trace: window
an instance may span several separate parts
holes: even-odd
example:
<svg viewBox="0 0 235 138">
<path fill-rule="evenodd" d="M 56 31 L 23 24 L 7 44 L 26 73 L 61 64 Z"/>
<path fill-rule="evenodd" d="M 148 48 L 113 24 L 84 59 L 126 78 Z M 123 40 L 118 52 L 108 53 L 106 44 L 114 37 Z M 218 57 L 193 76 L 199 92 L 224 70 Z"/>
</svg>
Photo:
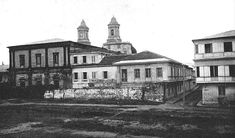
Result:
<svg viewBox="0 0 235 138">
<path fill-rule="evenodd" d="M 92 72 L 92 79 L 96 79 L 96 72 Z"/>
<path fill-rule="evenodd" d="M 111 32 L 111 36 L 115 35 L 114 34 L 114 30 L 112 28 Z"/>
<path fill-rule="evenodd" d="M 107 71 L 103 71 L 103 78 L 106 79 L 108 78 L 108 72 Z"/>
<path fill-rule="evenodd" d="M 74 56 L 73 58 L 74 64 L 77 64 L 78 60 L 77 61 L 77 56 Z"/>
<path fill-rule="evenodd" d="M 196 67 L 196 76 L 199 77 L 200 77 L 200 67 Z"/>
<path fill-rule="evenodd" d="M 24 67 L 25 65 L 25 55 L 19 55 L 20 65 L 20 67 Z"/>
<path fill-rule="evenodd" d="M 86 80 L 87 80 L 87 72 L 83 72 L 83 79 Z"/>
<path fill-rule="evenodd" d="M 107 49 L 110 49 L 110 46 L 108 44 Z"/>
<path fill-rule="evenodd" d="M 136 78 L 140 78 L 140 69 L 134 69 L 134 77 Z"/>
<path fill-rule="evenodd" d="M 145 71 L 145 76 L 146 78 L 150 78 L 151 76 L 151 69 L 150 68 L 146 68 Z"/>
<path fill-rule="evenodd" d="M 127 82 L 127 69 L 122 69 L 122 74 L 121 78 L 122 76 L 122 81 L 125 82 Z"/>
<path fill-rule="evenodd" d="M 77 80 L 78 78 L 78 73 L 76 72 L 74 72 L 74 80 Z"/>
<path fill-rule="evenodd" d="M 41 54 L 36 54 L 36 66 L 41 66 Z"/>
<path fill-rule="evenodd" d="M 198 45 L 195 45 L 195 52 L 197 55 L 198 51 Z"/>
<path fill-rule="evenodd" d="M 210 66 L 210 76 L 213 77 L 218 77 L 218 66 Z"/>
<path fill-rule="evenodd" d="M 83 56 L 83 63 L 87 63 L 86 58 L 86 56 Z"/>
<path fill-rule="evenodd" d="M 219 97 L 220 96 L 225 96 L 225 86 L 218 86 Z"/>
<path fill-rule="evenodd" d="M 163 76 L 162 73 L 162 68 L 156 68 L 157 77 L 162 77 Z"/>
<path fill-rule="evenodd" d="M 232 52 L 233 51 L 232 48 L 232 42 L 224 42 L 224 52 Z"/>
<path fill-rule="evenodd" d="M 230 65 L 229 68 L 229 73 L 231 77 L 235 77 L 235 65 Z"/>
<path fill-rule="evenodd" d="M 117 47 L 119 50 L 121 48 L 119 44 Z"/>
<path fill-rule="evenodd" d="M 92 56 L 92 63 L 95 63 L 95 56 Z"/>
<path fill-rule="evenodd" d="M 210 42 L 209 44 L 205 44 L 205 53 L 212 53 L 212 44 Z"/>
<path fill-rule="evenodd" d="M 59 53 L 57 52 L 55 53 L 53 53 L 53 62 L 54 66 L 58 66 L 59 64 Z"/>
</svg>

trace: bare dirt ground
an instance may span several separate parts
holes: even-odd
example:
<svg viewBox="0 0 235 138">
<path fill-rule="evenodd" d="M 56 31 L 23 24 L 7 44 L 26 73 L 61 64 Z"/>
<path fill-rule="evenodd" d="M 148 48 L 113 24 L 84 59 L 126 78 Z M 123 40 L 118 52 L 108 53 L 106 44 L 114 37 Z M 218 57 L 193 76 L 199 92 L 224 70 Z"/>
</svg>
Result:
<svg viewBox="0 0 235 138">
<path fill-rule="evenodd" d="M 48 137 L 57 138 L 70 137 L 89 138 L 93 137 L 98 138 L 142 138 L 144 137 L 149 138 L 153 137 L 186 138 L 204 138 L 208 137 L 217 138 L 229 138 L 235 137 L 235 128 L 234 109 L 228 108 L 222 108 L 184 107 L 171 104 L 149 105 L 108 105 L 86 104 L 45 103 L 36 103 L 30 102 L 15 103 L 3 102 L 0 105 L 0 137 L 8 138 L 17 137 L 29 138 L 33 137 L 35 138 Z"/>
</svg>

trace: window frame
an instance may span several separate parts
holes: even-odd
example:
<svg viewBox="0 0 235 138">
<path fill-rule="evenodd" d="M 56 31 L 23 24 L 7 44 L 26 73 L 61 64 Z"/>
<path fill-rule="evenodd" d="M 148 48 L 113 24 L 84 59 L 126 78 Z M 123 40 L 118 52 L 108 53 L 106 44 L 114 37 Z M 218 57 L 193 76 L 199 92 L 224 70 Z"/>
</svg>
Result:
<svg viewBox="0 0 235 138">
<path fill-rule="evenodd" d="M 78 78 L 78 72 L 74 72 L 74 80 L 76 80 L 77 82 Z"/>
<path fill-rule="evenodd" d="M 196 76 L 199 77 L 200 77 L 200 67 L 198 67 L 200 66 L 196 67 Z"/>
<path fill-rule="evenodd" d="M 73 63 L 76 64 L 78 63 L 78 58 L 79 57 L 75 56 L 73 58 Z"/>
<path fill-rule="evenodd" d="M 145 78 L 151 78 L 151 68 L 145 68 Z"/>
<path fill-rule="evenodd" d="M 88 79 L 87 72 L 83 72 L 82 74 L 82 78 L 83 80 L 87 80 Z"/>
<path fill-rule="evenodd" d="M 20 67 L 25 67 L 25 55 L 19 55 L 19 59 Z"/>
<path fill-rule="evenodd" d="M 53 55 L 53 64 L 54 66 L 58 66 L 59 64 L 59 52 L 54 52 Z"/>
<path fill-rule="evenodd" d="M 156 77 L 158 78 L 162 78 L 163 76 L 163 71 L 162 67 L 158 67 L 157 69 L 156 67 Z M 160 72 L 159 73 L 159 71 L 160 71 Z"/>
<path fill-rule="evenodd" d="M 205 53 L 213 53 L 212 43 L 206 43 L 208 44 L 204 44 L 205 48 Z"/>
<path fill-rule="evenodd" d="M 108 71 L 103 71 L 103 79 L 108 79 Z"/>
<path fill-rule="evenodd" d="M 232 42 L 225 42 L 223 43 L 224 45 L 224 52 L 232 52 L 233 51 L 233 47 Z M 231 44 L 231 45 L 230 46 L 230 44 Z"/>
<path fill-rule="evenodd" d="M 41 53 L 37 53 L 36 55 L 35 53 L 36 62 L 36 66 L 41 66 Z"/>
<path fill-rule="evenodd" d="M 93 63 L 94 63 L 96 62 L 95 58 L 96 60 L 95 56 L 91 56 L 92 62 Z"/>
<path fill-rule="evenodd" d="M 127 82 L 128 78 L 128 76 L 127 69 L 122 69 L 121 72 L 121 78 L 122 82 Z"/>
<path fill-rule="evenodd" d="M 235 77 L 235 65 L 229 65 L 229 76 L 231 77 Z"/>
<path fill-rule="evenodd" d="M 87 63 L 87 56 L 82 56 L 83 60 L 82 59 L 84 65 L 85 64 Z"/>
<path fill-rule="evenodd" d="M 140 77 L 140 69 L 134 69 L 134 77 L 135 79 L 139 79 Z"/>
<path fill-rule="evenodd" d="M 96 79 L 97 77 L 96 78 L 97 74 L 96 76 L 97 72 L 92 72 L 92 79 Z"/>
<path fill-rule="evenodd" d="M 198 54 L 199 53 L 199 49 L 198 45 L 195 45 L 195 54 Z"/>
<path fill-rule="evenodd" d="M 210 77 L 218 77 L 218 66 L 210 66 Z"/>
</svg>

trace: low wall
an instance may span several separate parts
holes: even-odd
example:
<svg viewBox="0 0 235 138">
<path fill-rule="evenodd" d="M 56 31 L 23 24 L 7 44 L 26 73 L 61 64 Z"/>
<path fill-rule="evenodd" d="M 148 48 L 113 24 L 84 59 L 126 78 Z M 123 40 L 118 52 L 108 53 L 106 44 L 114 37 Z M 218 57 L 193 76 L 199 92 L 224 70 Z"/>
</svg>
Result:
<svg viewBox="0 0 235 138">
<path fill-rule="evenodd" d="M 132 99 L 141 100 L 142 94 L 141 89 L 139 88 L 132 88 L 114 89 L 110 89 L 106 88 L 108 89 L 74 89 L 58 90 L 46 91 L 44 95 L 44 98 L 49 99 L 47 98 L 62 99 L 72 98 L 77 99 L 109 99 L 113 98 L 118 99 Z M 145 93 L 145 99 L 151 101 L 163 102 L 163 95 L 162 93 L 154 92 L 147 92 L 149 93 Z"/>
</svg>

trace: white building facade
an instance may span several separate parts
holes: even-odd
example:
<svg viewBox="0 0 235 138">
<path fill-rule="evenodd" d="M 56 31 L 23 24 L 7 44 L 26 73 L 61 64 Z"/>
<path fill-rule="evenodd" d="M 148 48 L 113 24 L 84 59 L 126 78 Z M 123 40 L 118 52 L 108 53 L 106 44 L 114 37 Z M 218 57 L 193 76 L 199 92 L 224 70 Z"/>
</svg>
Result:
<svg viewBox="0 0 235 138">
<path fill-rule="evenodd" d="M 222 103 L 220 104 L 231 102 L 235 100 L 235 30 L 231 30 L 233 31 L 229 31 L 214 35 L 205 38 L 192 40 L 195 46 L 194 60 L 196 68 L 196 83 L 202 86 L 202 104 L 213 104 Z"/>
</svg>

